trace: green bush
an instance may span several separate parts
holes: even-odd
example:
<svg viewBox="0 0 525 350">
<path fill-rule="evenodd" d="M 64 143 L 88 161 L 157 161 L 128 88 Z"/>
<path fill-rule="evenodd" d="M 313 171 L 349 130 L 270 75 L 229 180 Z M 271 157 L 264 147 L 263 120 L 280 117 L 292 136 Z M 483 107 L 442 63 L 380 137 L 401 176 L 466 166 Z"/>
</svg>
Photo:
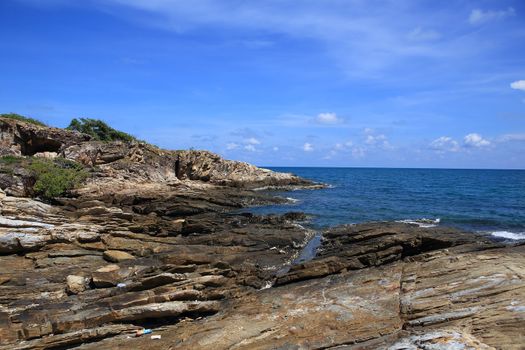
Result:
<svg viewBox="0 0 525 350">
<path fill-rule="evenodd" d="M 92 136 L 95 140 L 104 141 L 132 141 L 136 140 L 136 138 L 124 132 L 115 129 L 111 127 L 104 122 L 100 120 L 93 119 L 87 118 L 82 118 L 78 119 L 73 119 L 67 129 L 71 130 L 75 130 Z"/>
<path fill-rule="evenodd" d="M 46 126 L 45 124 L 38 120 L 28 117 L 23 116 L 15 113 L 5 113 L 0 115 L 1 118 L 7 118 L 22 121 L 29 123 L 30 123 L 41 126 Z"/>
<path fill-rule="evenodd" d="M 82 166 L 74 162 L 62 158 L 58 158 L 54 160 L 42 159 L 34 159 L 29 166 L 29 170 L 35 175 L 35 182 L 33 188 L 36 194 L 48 199 L 52 199 L 63 195 L 72 189 L 78 186 L 82 181 L 86 179 L 88 175 Z"/>
</svg>

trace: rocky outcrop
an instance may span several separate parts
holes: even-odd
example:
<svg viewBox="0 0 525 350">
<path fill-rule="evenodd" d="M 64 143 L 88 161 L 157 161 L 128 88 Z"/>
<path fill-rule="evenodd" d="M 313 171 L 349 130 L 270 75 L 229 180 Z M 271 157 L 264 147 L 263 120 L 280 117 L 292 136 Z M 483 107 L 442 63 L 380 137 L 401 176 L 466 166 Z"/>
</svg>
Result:
<svg viewBox="0 0 525 350">
<path fill-rule="evenodd" d="M 323 240 L 316 259 L 300 264 L 291 267 L 289 271 L 283 275 L 278 277 L 276 281 L 278 285 L 319 277 L 350 270 L 357 270 L 373 266 L 380 266 L 412 256 L 439 249 L 443 249 L 462 244 L 491 244 L 489 241 L 468 233 L 464 233 L 454 229 L 437 227 L 430 229 L 422 229 L 416 225 L 387 222 L 343 226 L 327 230 L 323 234 Z"/>
<path fill-rule="evenodd" d="M 186 191 L 199 193 L 196 197 L 208 202 L 212 197 L 204 194 L 217 188 L 251 189 L 258 188 L 319 188 L 323 186 L 298 177 L 292 174 L 281 173 L 259 168 L 246 163 L 226 160 L 215 154 L 205 151 L 167 151 L 143 142 L 133 141 L 127 142 L 117 141 L 107 142 L 91 140 L 90 136 L 67 130 L 45 127 L 0 117 L 0 155 L 33 156 L 52 158 L 58 156 L 83 164 L 90 174 L 84 186 L 72 195 L 84 201 L 93 199 L 100 200 L 119 206 L 127 199 L 143 204 L 147 202 L 166 203 L 166 196 L 184 196 Z M 14 196 L 30 196 L 31 173 L 24 168 L 15 166 L 4 172 L 0 172 L 0 188 Z M 243 205 L 255 204 L 259 195 L 250 192 L 245 192 L 235 197 L 242 197 Z M 189 205 L 189 210 L 197 213 L 204 212 L 199 208 L 193 208 Z"/>
<path fill-rule="evenodd" d="M 285 188 L 289 189 L 296 188 L 322 188 L 322 185 L 313 183 L 288 173 L 277 173 L 267 169 L 259 168 L 247 163 L 234 161 L 226 160 L 215 154 L 207 151 L 177 151 L 173 153 L 176 158 L 175 165 L 177 177 L 182 180 L 196 180 L 208 182 L 215 184 L 235 187 L 250 188 Z"/>
<path fill-rule="evenodd" d="M 20 121 L 6 118 L 0 118 L 0 155 L 32 156 L 39 155 L 50 157 L 59 153 L 67 146 L 91 140 L 90 135 L 81 134 L 77 132 L 56 128 L 41 126 L 30 123 Z"/>
</svg>

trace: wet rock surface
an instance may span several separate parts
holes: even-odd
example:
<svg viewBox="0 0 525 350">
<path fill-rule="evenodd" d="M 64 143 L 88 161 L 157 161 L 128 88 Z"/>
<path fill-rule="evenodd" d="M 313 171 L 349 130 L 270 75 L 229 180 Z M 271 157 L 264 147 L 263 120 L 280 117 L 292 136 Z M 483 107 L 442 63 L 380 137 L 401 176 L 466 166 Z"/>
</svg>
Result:
<svg viewBox="0 0 525 350">
<path fill-rule="evenodd" d="M 253 188 L 278 186 L 317 186 L 291 175 L 268 172 L 243 163 L 225 161 L 210 153 L 198 151 L 165 151 L 143 143 L 95 142 L 79 134 L 71 138 L 68 131 L 0 120 L 3 154 L 24 155 L 28 142 L 10 135 L 34 134 L 31 147 L 81 162 L 92 168 L 89 180 L 68 196 L 51 204 L 15 195 L 22 183 L 12 174 L 13 181 L 0 181 L 0 349 L 460 349 L 522 349 L 525 342 L 525 245 L 502 245 L 473 234 L 443 227 L 424 228 L 404 223 L 373 223 L 335 227 L 322 232 L 321 244 L 314 259 L 298 263 L 296 259 L 314 232 L 298 224 L 306 219 L 304 214 L 292 213 L 281 216 L 257 216 L 237 210 L 243 207 L 283 201 Z M 136 338 L 146 328 L 162 338 L 153 340 L 148 333 Z"/>
</svg>

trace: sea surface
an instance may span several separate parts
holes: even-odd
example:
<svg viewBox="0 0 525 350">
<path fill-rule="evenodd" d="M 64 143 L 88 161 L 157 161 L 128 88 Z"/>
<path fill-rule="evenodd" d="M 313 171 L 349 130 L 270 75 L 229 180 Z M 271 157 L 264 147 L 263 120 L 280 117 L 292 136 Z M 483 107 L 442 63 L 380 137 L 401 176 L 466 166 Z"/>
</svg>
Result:
<svg viewBox="0 0 525 350">
<path fill-rule="evenodd" d="M 290 172 L 307 179 L 328 184 L 330 188 L 319 190 L 301 190 L 276 193 L 289 199 L 289 204 L 252 208 L 252 212 L 263 214 L 301 211 L 312 215 L 309 226 L 319 229 L 334 225 L 375 221 L 398 221 L 413 222 L 422 226 L 447 225 L 470 231 L 484 233 L 500 240 L 516 240 L 525 239 L 525 170 L 476 170 L 430 169 L 356 168 L 305 168 L 296 167 L 288 168 L 269 168 L 281 172 Z"/>
</svg>

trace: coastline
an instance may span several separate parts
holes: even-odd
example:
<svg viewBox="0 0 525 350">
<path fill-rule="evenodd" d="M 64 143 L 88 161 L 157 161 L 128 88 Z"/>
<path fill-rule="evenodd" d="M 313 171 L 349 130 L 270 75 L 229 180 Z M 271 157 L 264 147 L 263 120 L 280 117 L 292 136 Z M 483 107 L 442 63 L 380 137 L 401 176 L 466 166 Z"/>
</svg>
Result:
<svg viewBox="0 0 525 350">
<path fill-rule="evenodd" d="M 466 348 L 517 348 L 525 342 L 525 272 L 524 267 L 525 243 L 502 244 L 478 235 L 443 226 L 422 227 L 408 222 L 378 222 L 338 226 L 322 230 L 317 253 L 300 262 L 296 260 L 317 232 L 299 224 L 306 218 L 304 214 L 262 215 L 233 211 L 256 205 L 283 203 L 283 199 L 255 190 L 259 188 L 314 188 L 319 185 L 292 175 L 269 172 L 244 163 L 227 161 L 206 151 L 166 151 L 147 144 L 114 142 L 102 143 L 62 130 L 2 120 L 2 153 L 32 158 L 39 154 L 17 154 L 30 139 L 35 148 L 40 140 L 55 140 L 56 154 L 75 161 L 90 160 L 90 177 L 69 195 L 47 204 L 26 194 L 22 167 L 2 175 L 0 241 L 0 349 L 104 348 L 119 349 L 265 349 L 269 348 L 346 349 L 398 349 L 410 347 L 461 345 Z M 135 335 L 148 328 L 162 339 Z"/>
</svg>

